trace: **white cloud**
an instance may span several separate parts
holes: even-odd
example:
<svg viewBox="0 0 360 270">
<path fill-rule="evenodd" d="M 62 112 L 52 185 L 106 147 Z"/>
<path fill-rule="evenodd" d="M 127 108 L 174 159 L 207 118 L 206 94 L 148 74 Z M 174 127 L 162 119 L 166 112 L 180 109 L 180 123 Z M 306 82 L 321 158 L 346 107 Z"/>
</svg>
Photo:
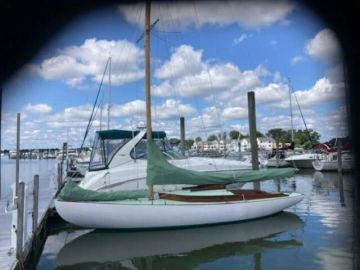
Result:
<svg viewBox="0 0 360 270">
<path fill-rule="evenodd" d="M 195 117 L 191 118 L 190 123 L 190 127 L 192 131 L 208 131 L 220 128 L 222 126 L 222 122 L 220 118 L 222 113 L 220 109 L 214 106 L 204 108 L 201 114 Z"/>
<path fill-rule="evenodd" d="M 331 68 L 326 71 L 326 78 L 328 78 L 331 83 L 337 83 L 344 82 L 344 73 L 342 64 L 337 64 L 337 65 Z"/>
<path fill-rule="evenodd" d="M 105 67 L 110 55 L 111 57 L 111 80 L 113 85 L 119 85 L 138 80 L 144 77 L 144 72 L 142 68 L 143 58 L 143 50 L 137 47 L 132 43 L 125 40 L 98 40 L 93 38 L 87 40 L 81 45 L 68 47 L 60 51 L 58 55 L 44 60 L 38 65 L 32 65 L 30 68 L 43 78 L 47 80 L 62 80 L 72 87 L 82 87 L 86 79 L 99 83 L 103 75 Z M 108 83 L 106 79 L 104 83 Z"/>
<path fill-rule="evenodd" d="M 164 63 L 161 67 L 155 70 L 155 77 L 159 79 L 168 79 L 180 77 L 197 73 L 204 69 L 204 64 L 201 62 L 202 52 L 201 50 L 195 51 L 191 46 L 187 45 L 181 45 L 175 49 L 169 60 Z"/>
<path fill-rule="evenodd" d="M 152 86 L 153 94 L 159 96 L 169 96 L 175 94 L 182 97 L 203 96 L 208 96 L 213 93 L 218 93 L 223 92 L 225 97 L 227 91 L 245 91 L 257 86 L 261 85 L 261 81 L 260 77 L 269 74 L 265 67 L 259 66 L 255 70 L 240 71 L 238 67 L 232 63 L 216 64 L 205 63 L 201 58 L 203 53 L 200 50 L 196 51 L 191 46 L 183 45 L 175 49 L 169 61 L 165 62 L 162 66 L 155 71 L 156 76 L 165 80 L 158 84 Z M 191 63 L 191 67 L 187 66 Z"/>
<path fill-rule="evenodd" d="M 159 105 L 153 104 L 152 107 L 152 117 L 156 120 L 168 120 L 178 118 L 181 116 L 190 116 L 197 112 L 191 105 L 187 104 L 181 104 L 180 102 L 173 99 L 167 99 L 163 104 Z M 146 106 L 145 101 L 141 100 L 136 100 L 123 104 L 113 105 L 111 113 L 114 117 L 127 117 L 139 119 L 144 120 L 145 118 L 145 110 Z"/>
<path fill-rule="evenodd" d="M 338 61 L 341 56 L 341 50 L 338 39 L 333 31 L 329 29 L 324 29 L 316 34 L 316 36 L 307 43 L 305 47 L 305 52 L 309 55 L 324 61 Z"/>
<path fill-rule="evenodd" d="M 287 16 L 294 8 L 294 4 L 289 1 L 228 1 L 224 2 L 212 1 L 197 1 L 192 3 L 184 2 L 153 2 L 151 8 L 151 20 L 152 22 L 159 18 L 160 20 L 156 27 L 163 29 L 174 29 L 178 30 L 193 26 L 200 27 L 207 25 L 213 25 L 224 26 L 234 24 L 248 28 L 257 28 L 266 27 L 278 22 L 280 23 L 285 21 Z M 140 13 L 143 8 L 143 4 L 135 5 L 123 5 L 118 8 L 128 22 L 135 24 L 142 28 L 144 24 L 144 16 Z"/>
<path fill-rule="evenodd" d="M 273 81 L 276 82 L 276 83 L 281 81 L 282 79 L 281 73 L 278 71 L 274 73 L 273 77 Z"/>
<path fill-rule="evenodd" d="M 228 107 L 226 108 L 225 108 L 222 114 L 222 116 L 225 120 L 242 119 L 247 118 L 248 114 L 248 110 L 242 107 Z"/>
<path fill-rule="evenodd" d="M 304 61 L 306 59 L 301 55 L 298 55 L 294 56 L 291 60 L 291 65 L 296 65 Z"/>
<path fill-rule="evenodd" d="M 116 104 L 112 105 L 111 114 L 115 117 L 133 116 L 137 115 L 136 116 L 140 115 L 145 116 L 145 110 L 146 106 L 145 101 L 141 100 L 134 100 L 124 104 Z"/>
<path fill-rule="evenodd" d="M 331 83 L 328 78 L 322 78 L 317 81 L 313 87 L 307 90 L 301 91 L 296 91 L 295 93 L 299 102 L 301 107 L 307 107 L 312 106 L 319 105 L 323 103 L 344 101 L 345 91 L 344 83 L 340 82 L 341 83 Z"/>
<path fill-rule="evenodd" d="M 251 36 L 249 35 L 245 34 L 247 33 L 242 33 L 240 37 L 234 39 L 233 42 L 234 45 L 238 45 L 244 41 Z"/>
<path fill-rule="evenodd" d="M 153 110 L 154 114 L 154 118 L 157 119 L 167 120 L 179 118 L 181 116 L 188 117 L 193 115 L 196 113 L 196 109 L 191 106 L 192 105 L 186 104 L 181 104 L 180 102 L 173 99 L 167 99 L 162 105 L 158 106 L 154 106 Z"/>
<path fill-rule="evenodd" d="M 47 104 L 35 104 L 33 105 L 30 103 L 26 105 L 25 109 L 26 111 L 31 113 L 46 114 L 52 112 L 52 107 Z"/>
</svg>

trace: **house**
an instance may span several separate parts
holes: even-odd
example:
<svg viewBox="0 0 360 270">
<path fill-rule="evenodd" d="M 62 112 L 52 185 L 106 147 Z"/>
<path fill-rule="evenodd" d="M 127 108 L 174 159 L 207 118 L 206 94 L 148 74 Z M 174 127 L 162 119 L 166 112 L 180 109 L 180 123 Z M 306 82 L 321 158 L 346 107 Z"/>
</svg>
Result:
<svg viewBox="0 0 360 270">
<path fill-rule="evenodd" d="M 270 137 L 258 137 L 257 140 L 258 148 L 261 150 L 271 151 L 272 149 L 276 148 L 276 143 L 274 139 Z M 275 144 L 275 148 L 274 146 Z"/>
</svg>

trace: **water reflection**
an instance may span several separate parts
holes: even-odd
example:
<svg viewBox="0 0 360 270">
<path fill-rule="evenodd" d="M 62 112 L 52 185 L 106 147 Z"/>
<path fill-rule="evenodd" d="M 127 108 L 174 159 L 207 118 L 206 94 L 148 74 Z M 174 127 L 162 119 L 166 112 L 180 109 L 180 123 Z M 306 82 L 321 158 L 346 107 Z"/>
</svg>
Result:
<svg viewBox="0 0 360 270">
<path fill-rule="evenodd" d="M 299 229 L 304 226 L 304 222 L 295 214 L 284 212 L 271 217 L 248 222 L 218 226 L 197 228 L 178 230 L 135 232 L 107 231 L 96 230 L 78 237 L 65 245 L 56 256 L 55 263 L 56 269 L 60 270 L 81 269 L 90 269 L 94 270 L 103 269 L 111 270 L 116 269 L 191 269 L 206 263 L 233 256 L 253 256 L 253 264 L 255 269 L 261 269 L 261 254 L 268 251 L 301 247 L 303 243 L 289 235 L 284 239 L 273 239 L 280 233 Z"/>
<path fill-rule="evenodd" d="M 344 189 L 344 177 L 342 173 L 322 172 L 316 171 L 313 176 L 314 180 L 314 187 L 316 187 L 318 191 L 327 191 L 325 192 L 338 191 L 339 193 L 339 200 L 342 207 L 346 206 L 345 202 Z M 346 178 L 349 175 L 345 175 Z"/>
</svg>

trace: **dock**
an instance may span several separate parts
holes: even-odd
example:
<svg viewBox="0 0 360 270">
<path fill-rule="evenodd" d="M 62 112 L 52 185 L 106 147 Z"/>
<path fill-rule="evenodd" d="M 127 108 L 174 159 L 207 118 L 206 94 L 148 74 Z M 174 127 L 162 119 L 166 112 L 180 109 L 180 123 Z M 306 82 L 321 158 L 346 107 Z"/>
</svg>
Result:
<svg viewBox="0 0 360 270">
<path fill-rule="evenodd" d="M 33 220 L 33 205 L 34 177 L 29 176 L 30 179 L 24 179 L 26 190 L 24 198 L 25 203 L 24 212 L 24 221 L 23 232 L 24 230 L 23 248 L 20 256 L 24 259 L 33 251 L 41 235 L 49 215 L 50 215 L 54 206 L 53 200 L 58 188 L 58 176 L 56 168 L 54 166 L 54 172 L 50 178 L 51 179 L 39 176 L 38 195 L 38 204 L 37 219 Z M 12 229 L 12 225 L 16 219 L 17 211 L 9 209 L 13 203 L 13 196 L 11 195 L 0 199 L 0 269 L 4 270 L 21 269 L 26 269 L 18 259 L 16 248 L 17 239 L 15 231 Z"/>
</svg>

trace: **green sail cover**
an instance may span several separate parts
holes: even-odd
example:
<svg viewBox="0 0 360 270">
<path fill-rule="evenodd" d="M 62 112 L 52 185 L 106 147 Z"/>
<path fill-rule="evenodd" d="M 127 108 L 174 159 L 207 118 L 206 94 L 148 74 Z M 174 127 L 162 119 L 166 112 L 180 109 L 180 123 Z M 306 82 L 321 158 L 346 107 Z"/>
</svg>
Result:
<svg viewBox="0 0 360 270">
<path fill-rule="evenodd" d="M 65 201 L 111 201 L 131 199 L 135 199 L 148 197 L 148 193 L 147 190 L 137 190 L 115 191 L 105 192 L 89 190 L 84 189 L 80 187 L 72 181 L 67 181 L 62 189 L 59 194 L 60 198 Z"/>
<path fill-rule="evenodd" d="M 290 177 L 294 175 L 296 170 L 293 168 L 271 169 L 261 170 L 241 170 L 225 171 L 203 172 L 189 170 L 177 167 L 168 162 L 159 148 L 152 140 L 148 140 L 147 145 L 148 158 L 147 163 L 147 184 L 150 185 L 184 184 L 196 185 L 209 184 L 225 184 L 237 182 L 247 182 L 259 180 L 266 180 L 280 178 Z"/>
</svg>

